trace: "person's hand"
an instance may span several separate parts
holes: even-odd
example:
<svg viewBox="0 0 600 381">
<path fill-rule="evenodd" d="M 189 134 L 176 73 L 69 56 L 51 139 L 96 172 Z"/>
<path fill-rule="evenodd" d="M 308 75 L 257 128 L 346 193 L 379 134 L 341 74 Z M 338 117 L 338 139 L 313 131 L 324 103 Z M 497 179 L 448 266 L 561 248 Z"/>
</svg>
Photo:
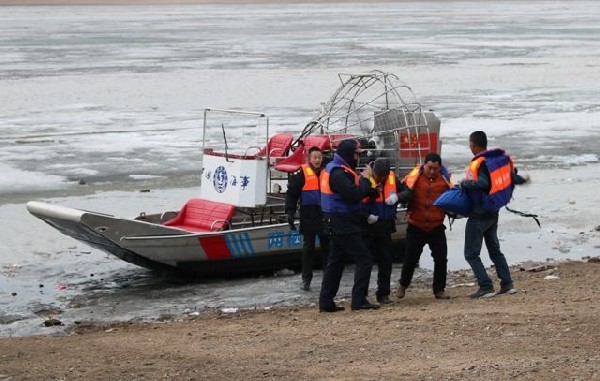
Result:
<svg viewBox="0 0 600 381">
<path fill-rule="evenodd" d="M 367 219 L 367 223 L 369 224 L 373 224 L 377 222 L 379 218 L 377 215 L 370 214 Z"/>
<path fill-rule="evenodd" d="M 397 203 L 398 201 L 398 197 L 396 193 L 397 192 L 391 192 L 389 196 L 385 199 L 385 204 L 388 205 L 393 205 Z"/>
<path fill-rule="evenodd" d="M 529 174 L 524 175 L 522 176 L 525 181 L 525 183 L 531 183 L 531 178 Z"/>
<path fill-rule="evenodd" d="M 369 179 L 372 177 L 373 173 L 371 167 L 368 165 L 367 164 L 361 173 L 362 176 L 368 179 Z"/>
<path fill-rule="evenodd" d="M 288 226 L 289 224 L 290 230 L 295 231 L 297 230 L 295 224 L 295 222 L 294 213 L 289 213 L 287 216 Z"/>
<path fill-rule="evenodd" d="M 371 188 L 368 190 L 367 197 L 369 197 L 373 202 L 378 196 L 379 198 L 379 191 L 375 188 Z"/>
</svg>

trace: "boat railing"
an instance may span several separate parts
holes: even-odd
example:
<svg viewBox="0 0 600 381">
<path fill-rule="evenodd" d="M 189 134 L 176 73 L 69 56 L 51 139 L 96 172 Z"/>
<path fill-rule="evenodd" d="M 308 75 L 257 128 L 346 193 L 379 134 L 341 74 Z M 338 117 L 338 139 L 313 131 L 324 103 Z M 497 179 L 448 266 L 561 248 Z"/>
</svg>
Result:
<svg viewBox="0 0 600 381">
<path fill-rule="evenodd" d="M 268 147 L 269 129 L 269 119 L 265 113 L 259 112 L 212 108 L 206 108 L 204 112 L 204 121 L 202 141 L 202 180 L 199 197 L 218 202 L 226 202 L 239 207 L 251 207 L 263 205 L 266 201 L 266 193 L 269 188 L 268 167 L 272 153 Z M 252 147 L 256 147 L 257 152 L 250 155 Z"/>
<path fill-rule="evenodd" d="M 218 230 L 229 230 L 231 229 L 231 225 L 229 220 L 223 219 L 219 219 L 212 221 L 212 222 L 210 226 L 211 231 L 215 231 L 215 227 L 217 223 L 218 224 L 222 223 L 225 227 Z"/>
</svg>

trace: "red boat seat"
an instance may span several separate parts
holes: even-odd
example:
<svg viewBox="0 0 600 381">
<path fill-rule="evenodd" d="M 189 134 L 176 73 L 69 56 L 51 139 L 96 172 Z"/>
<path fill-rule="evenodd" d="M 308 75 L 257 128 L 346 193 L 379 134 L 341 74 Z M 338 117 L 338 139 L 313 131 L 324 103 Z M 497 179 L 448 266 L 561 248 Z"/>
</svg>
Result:
<svg viewBox="0 0 600 381">
<path fill-rule="evenodd" d="M 228 227 L 231 219 L 235 211 L 235 206 L 233 205 L 210 201 L 203 199 L 190 199 L 182 208 L 178 215 L 172 219 L 165 222 L 164 225 L 189 231 L 198 232 L 203 232 L 220 231 Z"/>
<path fill-rule="evenodd" d="M 350 134 L 335 134 L 327 135 L 324 134 L 320 135 L 310 135 L 306 137 L 304 142 L 307 151 L 313 147 L 317 147 L 321 149 L 321 151 L 326 151 L 337 148 L 337 147 L 341 141 L 347 139 L 351 138 L 355 138 L 355 136 Z"/>
<path fill-rule="evenodd" d="M 284 133 L 277 133 L 269 139 L 267 147 L 263 147 L 256 155 L 258 157 L 262 157 L 266 156 L 268 146 L 269 157 L 285 157 L 290 148 L 293 140 L 293 135 Z"/>
<path fill-rule="evenodd" d="M 295 151 L 289 156 L 278 161 L 274 166 L 275 170 L 288 173 L 292 173 L 300 169 L 300 166 L 306 162 L 307 157 L 304 151 L 304 146 L 302 142 L 300 142 Z"/>
<path fill-rule="evenodd" d="M 330 143 L 328 135 L 310 135 L 305 138 L 304 143 L 305 148 L 307 152 L 314 147 L 318 147 L 321 151 L 325 151 L 330 149 Z"/>
</svg>

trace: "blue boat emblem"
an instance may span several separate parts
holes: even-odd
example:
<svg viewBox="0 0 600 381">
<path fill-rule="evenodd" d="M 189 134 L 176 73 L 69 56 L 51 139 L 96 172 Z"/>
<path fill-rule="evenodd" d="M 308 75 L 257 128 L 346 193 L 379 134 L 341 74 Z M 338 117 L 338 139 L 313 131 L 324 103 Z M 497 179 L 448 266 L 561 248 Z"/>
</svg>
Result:
<svg viewBox="0 0 600 381">
<path fill-rule="evenodd" d="M 226 190 L 227 184 L 227 173 L 226 169 L 222 166 L 218 166 L 214 172 L 213 178 L 213 182 L 214 188 L 218 193 L 222 193 Z"/>
<path fill-rule="evenodd" d="M 275 248 L 279 248 L 283 247 L 283 233 L 278 231 L 267 234 L 269 235 L 268 236 L 268 249 Z"/>
<path fill-rule="evenodd" d="M 290 231 L 287 238 L 287 243 L 288 247 L 297 247 L 302 245 L 302 235 L 300 235 L 295 229 L 294 231 Z"/>
</svg>

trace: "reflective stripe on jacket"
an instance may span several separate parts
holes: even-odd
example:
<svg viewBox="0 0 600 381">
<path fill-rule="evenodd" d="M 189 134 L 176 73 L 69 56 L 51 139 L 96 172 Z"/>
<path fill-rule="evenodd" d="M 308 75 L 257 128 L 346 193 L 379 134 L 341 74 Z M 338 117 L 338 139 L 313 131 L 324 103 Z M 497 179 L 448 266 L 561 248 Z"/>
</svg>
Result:
<svg viewBox="0 0 600 381">
<path fill-rule="evenodd" d="M 316 174 L 313 168 L 308 164 L 303 164 L 301 167 L 303 172 L 304 178 L 304 185 L 301 191 L 300 202 L 301 205 L 320 205 L 321 201 L 321 198 L 319 186 L 319 178 L 320 176 Z"/>
</svg>

